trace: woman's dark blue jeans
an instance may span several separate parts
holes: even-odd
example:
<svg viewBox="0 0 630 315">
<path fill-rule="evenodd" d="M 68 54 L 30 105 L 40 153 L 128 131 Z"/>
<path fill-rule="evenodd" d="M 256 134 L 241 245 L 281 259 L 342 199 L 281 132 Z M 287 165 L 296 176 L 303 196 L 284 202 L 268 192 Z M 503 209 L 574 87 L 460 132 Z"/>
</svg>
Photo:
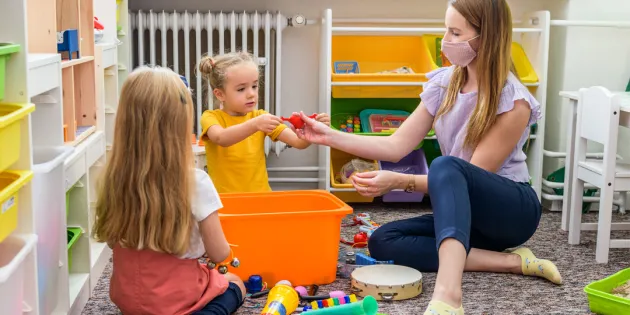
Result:
<svg viewBox="0 0 630 315">
<path fill-rule="evenodd" d="M 471 248 L 500 251 L 518 246 L 526 242 L 537 229 L 542 210 L 541 205 L 533 188 L 527 183 L 519 183 L 487 171 L 456 157 L 444 156 L 436 158 L 431 164 L 428 176 L 429 195 L 431 199 L 433 214 L 387 223 L 378 228 L 370 237 L 369 244 L 370 255 L 378 260 L 393 260 L 396 264 L 411 267 L 424 272 L 435 272 L 438 268 L 438 249 L 443 239 L 452 238 L 462 243 L 468 253 Z"/>
</svg>

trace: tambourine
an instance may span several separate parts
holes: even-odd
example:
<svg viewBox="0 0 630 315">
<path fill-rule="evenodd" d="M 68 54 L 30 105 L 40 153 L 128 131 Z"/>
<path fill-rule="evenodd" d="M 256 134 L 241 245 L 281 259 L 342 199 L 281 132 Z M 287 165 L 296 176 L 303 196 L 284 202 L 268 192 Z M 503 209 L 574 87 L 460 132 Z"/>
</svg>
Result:
<svg viewBox="0 0 630 315">
<path fill-rule="evenodd" d="M 380 264 L 361 267 L 354 270 L 351 275 L 351 289 L 354 294 L 363 297 L 370 295 L 379 300 L 403 300 L 413 298 L 422 293 L 422 274 L 415 269 L 398 265 Z"/>
</svg>

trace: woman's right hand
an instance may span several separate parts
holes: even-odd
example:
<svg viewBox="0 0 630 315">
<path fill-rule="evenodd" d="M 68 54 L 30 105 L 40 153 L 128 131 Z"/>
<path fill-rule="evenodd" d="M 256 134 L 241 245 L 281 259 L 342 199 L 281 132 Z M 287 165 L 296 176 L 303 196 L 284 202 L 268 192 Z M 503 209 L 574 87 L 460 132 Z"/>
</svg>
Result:
<svg viewBox="0 0 630 315">
<path fill-rule="evenodd" d="M 251 120 L 254 124 L 257 130 L 261 131 L 266 134 L 272 133 L 278 125 L 282 124 L 281 118 L 270 114 L 266 113 Z"/>
<path fill-rule="evenodd" d="M 330 127 L 323 123 L 309 117 L 302 112 L 298 113 L 304 122 L 304 128 L 296 130 L 292 128 L 300 139 L 302 139 L 311 143 L 320 144 L 326 145 L 331 135 L 334 131 Z"/>
</svg>

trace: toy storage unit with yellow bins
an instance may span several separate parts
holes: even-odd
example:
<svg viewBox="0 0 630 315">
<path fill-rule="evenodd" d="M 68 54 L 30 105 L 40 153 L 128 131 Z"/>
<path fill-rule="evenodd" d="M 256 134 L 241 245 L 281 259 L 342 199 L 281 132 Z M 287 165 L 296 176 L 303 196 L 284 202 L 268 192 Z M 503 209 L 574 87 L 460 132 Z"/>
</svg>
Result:
<svg viewBox="0 0 630 315">
<path fill-rule="evenodd" d="M 24 93 L 26 86 L 26 60 L 24 31 L 15 15 L 22 13 L 24 9 L 10 1 L 2 1 L 0 5 L 0 207 L 0 303 L 3 314 L 21 314 L 32 310 L 36 302 L 35 286 L 37 279 L 35 264 L 35 247 L 38 237 L 34 232 L 32 225 L 31 201 L 32 195 L 31 183 L 33 174 L 30 160 L 31 148 L 31 116 L 36 108 Z"/>
<path fill-rule="evenodd" d="M 3 67 L 2 94 L 5 98 L 0 103 L 0 202 L 3 206 L 0 218 L 0 301 L 3 314 L 80 314 L 111 255 L 109 248 L 104 244 L 93 242 L 90 237 L 93 215 L 90 204 L 96 201 L 94 185 L 105 161 L 106 133 L 113 127 L 106 124 L 105 108 L 114 116 L 118 95 L 116 0 L 18 0 L 0 2 L 0 41 L 11 45 L 0 44 L 0 63 Z M 95 39 L 95 16 L 104 28 Z M 74 232 L 69 245 L 68 231 Z M 8 46 L 13 52 L 5 57 Z"/>
<path fill-rule="evenodd" d="M 328 9 L 323 12 L 320 59 L 320 111 L 330 113 L 332 128 L 365 136 L 389 136 L 422 101 L 419 96 L 428 80 L 427 73 L 450 64 L 441 52 L 441 41 L 445 30 L 443 25 L 424 25 L 415 27 L 364 26 L 370 22 L 343 19 L 343 26 L 333 25 L 332 10 Z M 515 27 L 512 48 L 512 57 L 517 75 L 541 104 L 544 114 L 546 99 L 546 73 L 548 56 L 549 12 L 541 11 L 528 14 L 522 21 L 533 21 Z M 326 165 L 320 173 L 321 182 L 320 187 L 328 190 L 347 202 L 370 202 L 374 199 L 359 195 L 350 183 L 339 182 L 341 168 L 356 157 L 326 147 L 320 154 L 320 165 Z M 434 134 L 430 132 L 414 151 L 397 164 L 384 161 L 373 161 L 376 167 L 417 174 L 426 174 L 433 159 L 441 154 Z M 539 195 L 541 186 L 544 128 L 537 127 L 537 133 L 531 135 L 530 145 L 526 152 L 528 156 L 527 160 L 533 185 Z M 422 201 L 423 194 L 406 197 L 397 190 L 383 196 L 383 201 Z M 543 117 L 537 126 L 545 126 Z"/>
</svg>

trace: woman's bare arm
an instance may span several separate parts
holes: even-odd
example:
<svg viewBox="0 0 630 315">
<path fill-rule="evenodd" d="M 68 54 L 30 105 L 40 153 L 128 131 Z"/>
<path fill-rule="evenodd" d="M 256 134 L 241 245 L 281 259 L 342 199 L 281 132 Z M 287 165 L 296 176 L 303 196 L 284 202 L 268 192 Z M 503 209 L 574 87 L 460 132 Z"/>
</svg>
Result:
<svg viewBox="0 0 630 315">
<path fill-rule="evenodd" d="M 421 103 L 414 111 L 392 135 L 388 136 L 362 136 L 341 132 L 336 132 L 330 136 L 330 141 L 329 146 L 363 158 L 384 161 L 397 162 L 411 152 L 424 138 L 432 127 L 433 123 L 433 117 L 427 110 L 423 103 Z"/>
<path fill-rule="evenodd" d="M 471 159 L 471 164 L 475 165 L 490 172 L 496 172 L 501 166 L 517 144 L 527 126 L 531 113 L 531 109 L 528 103 L 523 100 L 516 100 L 514 109 L 498 116 L 495 124 L 483 138 L 477 146 Z"/>
<path fill-rule="evenodd" d="M 517 144 L 525 129 L 531 113 L 531 109 L 527 103 L 521 100 L 515 102 L 515 108 L 511 111 L 499 115 L 496 123 L 484 137 L 477 147 L 471 160 L 472 164 L 491 172 L 496 172 Z M 415 190 L 426 193 L 428 192 L 428 175 L 413 175 Z M 396 189 L 405 189 L 409 183 L 410 175 L 399 173 L 396 177 Z"/>
</svg>

